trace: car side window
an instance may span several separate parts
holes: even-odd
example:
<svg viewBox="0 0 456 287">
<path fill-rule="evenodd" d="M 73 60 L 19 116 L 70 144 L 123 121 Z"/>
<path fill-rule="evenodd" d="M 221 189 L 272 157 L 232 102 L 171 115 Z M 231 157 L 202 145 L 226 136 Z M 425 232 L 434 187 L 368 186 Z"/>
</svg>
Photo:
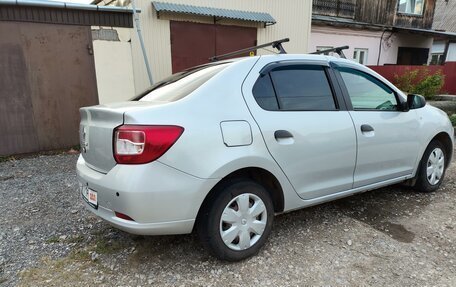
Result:
<svg viewBox="0 0 456 287">
<path fill-rule="evenodd" d="M 386 85 L 374 77 L 358 70 L 347 68 L 338 68 L 341 76 L 344 82 L 354 110 L 363 110 L 394 111 L 398 111 L 398 104 L 395 92 Z"/>
<path fill-rule="evenodd" d="M 276 97 L 272 83 L 269 74 L 265 74 L 260 76 L 254 86 L 252 92 L 257 102 L 261 108 L 271 111 L 275 111 L 279 110 L 278 102 Z"/>
<path fill-rule="evenodd" d="M 270 73 L 277 96 L 279 104 L 281 110 L 293 111 L 294 110 L 316 110 L 320 111 L 331 110 L 336 110 L 336 106 L 331 88 L 323 66 L 310 66 L 301 66 L 297 67 L 293 66 L 285 67 L 274 70 Z"/>
<path fill-rule="evenodd" d="M 313 65 L 292 65 L 288 66 L 282 66 L 274 69 L 268 73 L 260 76 L 254 86 L 252 92 L 259 106 L 266 110 L 297 111 L 324 111 L 337 109 L 332 90 L 327 77 L 324 67 Z"/>
</svg>

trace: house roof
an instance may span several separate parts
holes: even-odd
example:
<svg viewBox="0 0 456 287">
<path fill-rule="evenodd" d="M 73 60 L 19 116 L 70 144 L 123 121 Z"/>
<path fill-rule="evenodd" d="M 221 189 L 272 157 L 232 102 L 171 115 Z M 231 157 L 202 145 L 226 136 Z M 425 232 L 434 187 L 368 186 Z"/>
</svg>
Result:
<svg viewBox="0 0 456 287">
<path fill-rule="evenodd" d="M 132 9 L 127 7 L 107 6 L 100 6 L 88 4 L 84 4 L 65 2 L 54 1 L 40 0 L 1 0 L 0 5 L 23 6 L 39 7 L 54 8 L 59 8 L 73 10 L 82 10 L 99 11 L 120 12 L 129 13 L 133 13 Z"/>
<path fill-rule="evenodd" d="M 153 1 L 152 3 L 154 7 L 157 12 L 168 12 L 185 14 L 198 15 L 212 17 L 233 19 L 240 20 L 248 21 L 259 22 L 272 25 L 276 23 L 276 21 L 271 15 L 267 13 L 246 11 L 216 8 L 190 5 L 170 3 Z"/>
<path fill-rule="evenodd" d="M 440 37 L 447 38 L 456 39 L 456 33 L 452 32 L 448 32 L 440 31 L 432 29 L 427 29 L 411 28 L 396 26 L 391 26 L 361 22 L 356 21 L 352 19 L 348 18 L 337 17 L 320 15 L 312 15 L 312 23 L 318 24 L 322 24 L 334 26 L 355 28 L 375 30 L 387 30 L 401 32 L 405 32 L 419 34 L 434 37 Z"/>
<path fill-rule="evenodd" d="M 436 3 L 433 22 L 432 28 L 436 30 L 452 32 L 456 32 L 456 1 L 437 0 Z"/>
<path fill-rule="evenodd" d="M 58 24 L 94 26 L 133 27 L 132 9 L 124 7 L 101 6 L 50 1 L 40 0 L 0 0 L 0 21 L 15 21 Z"/>
</svg>

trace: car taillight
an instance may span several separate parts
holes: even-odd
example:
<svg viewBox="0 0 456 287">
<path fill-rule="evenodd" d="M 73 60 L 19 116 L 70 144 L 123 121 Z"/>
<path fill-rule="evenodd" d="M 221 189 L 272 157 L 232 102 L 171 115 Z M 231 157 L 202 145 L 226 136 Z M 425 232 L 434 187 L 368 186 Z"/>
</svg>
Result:
<svg viewBox="0 0 456 287">
<path fill-rule="evenodd" d="M 114 131 L 114 157 L 117 163 L 124 164 L 141 164 L 150 162 L 155 160 L 162 156 L 178 139 L 184 131 L 184 128 L 177 126 L 151 126 L 129 125 L 118 126 Z"/>
</svg>

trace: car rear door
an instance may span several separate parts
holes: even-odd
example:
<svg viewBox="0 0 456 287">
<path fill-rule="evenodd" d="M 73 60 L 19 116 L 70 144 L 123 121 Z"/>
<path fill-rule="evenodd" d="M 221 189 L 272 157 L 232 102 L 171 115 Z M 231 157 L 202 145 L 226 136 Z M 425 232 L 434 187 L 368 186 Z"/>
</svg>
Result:
<svg viewBox="0 0 456 287">
<path fill-rule="evenodd" d="M 265 66 L 260 60 L 247 78 L 243 86 L 243 94 L 256 121 L 259 126 L 268 149 L 272 156 L 284 172 L 302 199 L 312 199 L 352 188 L 356 153 L 356 138 L 353 123 L 343 101 L 339 88 L 331 83 L 334 75 L 326 61 L 283 61 L 269 64 Z"/>
<path fill-rule="evenodd" d="M 358 147 L 356 169 L 354 175 L 354 188 L 400 178 L 411 174 L 416 164 L 419 151 L 418 133 L 419 123 L 416 112 L 412 110 L 406 112 L 401 110 L 400 105 L 401 100 L 396 91 L 386 83 L 367 71 L 356 66 L 337 64 L 335 71 L 337 77 L 345 94 L 347 104 L 354 122 L 357 135 Z"/>
</svg>

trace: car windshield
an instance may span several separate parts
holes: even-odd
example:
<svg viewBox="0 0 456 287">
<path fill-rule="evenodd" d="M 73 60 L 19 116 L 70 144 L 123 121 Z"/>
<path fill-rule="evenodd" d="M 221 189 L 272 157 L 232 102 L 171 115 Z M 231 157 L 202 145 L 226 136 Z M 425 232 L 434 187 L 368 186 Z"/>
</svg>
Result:
<svg viewBox="0 0 456 287">
<path fill-rule="evenodd" d="M 231 64 L 226 62 L 221 64 L 211 64 L 203 66 L 200 66 L 174 74 L 167 78 L 157 83 L 133 99 L 137 101 L 153 101 L 172 102 L 183 98 L 201 86 L 211 78 Z"/>
</svg>

